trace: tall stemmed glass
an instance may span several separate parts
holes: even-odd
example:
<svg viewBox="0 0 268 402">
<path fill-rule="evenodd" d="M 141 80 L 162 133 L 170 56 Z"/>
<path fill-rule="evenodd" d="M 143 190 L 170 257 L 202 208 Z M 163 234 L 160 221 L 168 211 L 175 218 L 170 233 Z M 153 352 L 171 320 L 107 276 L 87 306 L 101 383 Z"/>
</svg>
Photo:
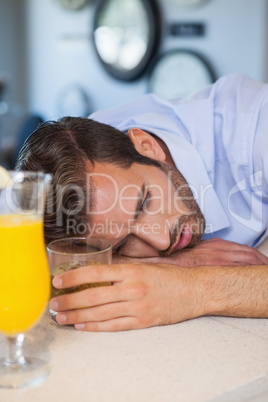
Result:
<svg viewBox="0 0 268 402">
<path fill-rule="evenodd" d="M 25 333 L 35 326 L 44 312 L 50 295 L 50 277 L 45 248 L 43 230 L 43 212 L 46 193 L 51 179 L 50 175 L 37 172 L 10 172 L 10 179 L 4 189 L 0 189 L 0 332 L 6 336 L 7 342 L 7 357 L 0 360 L 0 388 L 16 388 L 36 384 L 45 378 L 48 374 L 48 367 L 47 363 L 37 358 L 24 358 L 22 347 Z"/>
</svg>

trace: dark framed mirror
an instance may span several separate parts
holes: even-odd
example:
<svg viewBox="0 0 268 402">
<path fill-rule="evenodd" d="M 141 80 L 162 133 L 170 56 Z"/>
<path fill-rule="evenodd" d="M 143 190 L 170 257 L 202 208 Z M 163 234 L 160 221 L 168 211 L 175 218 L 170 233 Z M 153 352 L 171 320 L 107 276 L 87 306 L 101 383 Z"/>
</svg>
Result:
<svg viewBox="0 0 268 402">
<path fill-rule="evenodd" d="M 96 9 L 94 20 L 94 25 L 93 40 L 97 54 L 102 64 L 109 74 L 120 80 L 129 81 L 135 80 L 141 76 L 158 48 L 161 37 L 161 20 L 159 6 L 156 0 L 101 0 Z"/>
</svg>

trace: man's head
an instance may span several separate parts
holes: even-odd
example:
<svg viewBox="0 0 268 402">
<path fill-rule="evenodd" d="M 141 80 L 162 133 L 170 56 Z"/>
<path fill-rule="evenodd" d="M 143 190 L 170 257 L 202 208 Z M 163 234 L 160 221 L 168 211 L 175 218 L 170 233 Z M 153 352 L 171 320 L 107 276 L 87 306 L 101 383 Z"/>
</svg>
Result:
<svg viewBox="0 0 268 402">
<path fill-rule="evenodd" d="M 91 235 L 108 238 L 116 247 L 121 246 L 121 252 L 126 255 L 143 256 L 167 254 L 186 245 L 192 246 L 201 238 L 204 228 L 204 219 L 183 176 L 171 164 L 166 162 L 166 154 L 160 144 L 154 137 L 139 129 L 131 129 L 128 136 L 112 127 L 89 119 L 68 117 L 55 122 L 44 123 L 27 139 L 18 157 L 16 169 L 48 172 L 53 174 L 53 186 L 49 194 L 45 216 L 45 234 L 47 242 L 61 237 L 77 235 Z"/>
</svg>

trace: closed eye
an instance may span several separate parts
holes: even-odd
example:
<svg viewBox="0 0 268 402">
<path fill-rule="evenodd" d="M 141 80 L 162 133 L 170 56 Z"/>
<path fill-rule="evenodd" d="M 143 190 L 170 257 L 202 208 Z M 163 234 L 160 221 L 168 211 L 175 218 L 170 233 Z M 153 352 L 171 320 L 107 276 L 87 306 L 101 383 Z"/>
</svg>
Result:
<svg viewBox="0 0 268 402">
<path fill-rule="evenodd" d="M 140 214 L 146 213 L 150 205 L 151 197 L 152 199 L 152 194 L 150 190 L 148 190 L 145 197 L 143 201 L 141 200 L 143 199 L 142 195 L 144 194 L 145 190 L 145 185 L 143 185 L 141 191 L 135 214 L 134 220 L 136 221 L 138 218 Z M 116 245 L 113 248 L 113 254 L 121 255 L 120 254 L 120 252 L 123 247 L 124 246 L 129 235 L 123 239 Z"/>
<path fill-rule="evenodd" d="M 114 254 L 119 255 L 120 253 L 120 249 L 122 248 L 126 241 L 128 236 L 125 237 L 125 238 L 121 240 L 118 244 L 114 246 L 112 251 L 113 253 Z"/>
<path fill-rule="evenodd" d="M 149 190 L 148 190 L 145 198 L 141 206 L 141 213 L 146 213 L 146 211 L 148 208 L 149 207 L 152 195 L 151 191 Z"/>
</svg>

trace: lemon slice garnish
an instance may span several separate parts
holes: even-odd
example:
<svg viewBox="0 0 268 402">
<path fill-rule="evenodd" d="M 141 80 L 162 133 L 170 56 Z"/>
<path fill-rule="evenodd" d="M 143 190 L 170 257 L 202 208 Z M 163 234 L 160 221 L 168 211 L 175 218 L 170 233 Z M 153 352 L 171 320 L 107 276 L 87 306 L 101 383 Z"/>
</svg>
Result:
<svg viewBox="0 0 268 402">
<path fill-rule="evenodd" d="M 5 188 L 11 177 L 9 173 L 4 167 L 0 166 L 0 189 L 1 189 Z"/>
</svg>

